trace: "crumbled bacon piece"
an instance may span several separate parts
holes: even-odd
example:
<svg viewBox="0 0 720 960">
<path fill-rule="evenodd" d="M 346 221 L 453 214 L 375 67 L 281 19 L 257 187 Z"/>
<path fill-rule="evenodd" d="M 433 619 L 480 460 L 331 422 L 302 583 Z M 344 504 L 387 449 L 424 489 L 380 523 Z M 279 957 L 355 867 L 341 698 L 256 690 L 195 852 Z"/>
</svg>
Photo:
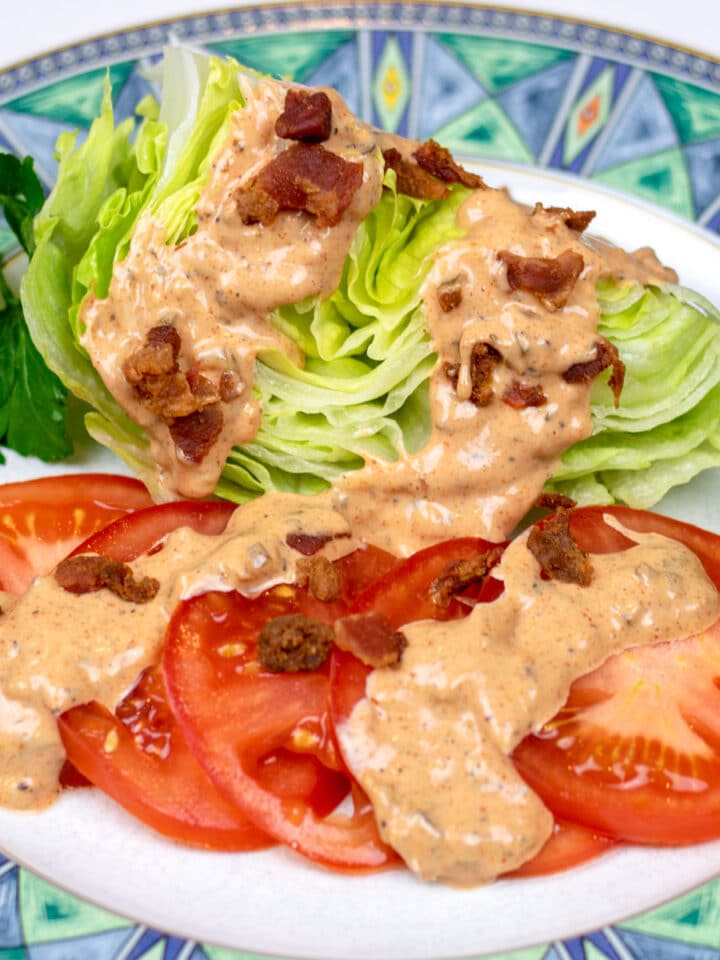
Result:
<svg viewBox="0 0 720 960">
<path fill-rule="evenodd" d="M 174 418 L 168 425 L 170 434 L 177 449 L 187 461 L 194 463 L 200 463 L 205 457 L 222 432 L 224 420 L 223 412 L 219 403 L 214 403 L 197 410 L 186 416 Z"/>
<path fill-rule="evenodd" d="M 241 394 L 243 386 L 242 380 L 239 374 L 233 371 L 227 370 L 221 373 L 219 381 L 219 398 L 224 402 L 229 402 L 237 397 Z"/>
<path fill-rule="evenodd" d="M 498 258 L 506 264 L 508 284 L 512 290 L 521 290 L 534 295 L 549 310 L 553 311 L 565 306 L 573 287 L 584 267 L 584 261 L 581 255 L 568 249 L 555 258 L 533 257 L 523 257 L 506 250 L 498 252 Z"/>
<path fill-rule="evenodd" d="M 579 548 L 570 531 L 571 510 L 561 507 L 554 514 L 535 525 L 530 532 L 527 543 L 528 548 L 538 562 L 543 572 L 551 579 L 586 586 L 590 584 L 593 574 L 593 568 L 587 553 Z"/>
<path fill-rule="evenodd" d="M 266 623 L 260 632 L 257 649 L 259 662 L 265 668 L 273 672 L 298 672 L 315 670 L 325 662 L 332 647 L 334 636 L 333 628 L 327 624 L 307 617 L 301 614 L 292 614 L 278 617 Z"/>
<path fill-rule="evenodd" d="M 539 495 L 534 505 L 541 509 L 546 509 L 551 511 L 555 511 L 560 508 L 571 509 L 576 506 L 576 501 L 570 497 L 554 492 L 544 492 Z"/>
<path fill-rule="evenodd" d="M 616 346 L 602 337 L 594 345 L 596 356 L 591 360 L 574 364 L 563 373 L 563 379 L 569 383 L 586 383 L 591 381 L 601 372 L 612 365 L 612 371 L 608 383 L 613 392 L 615 408 L 619 406 L 619 400 L 624 385 L 625 365 L 621 359 Z"/>
<path fill-rule="evenodd" d="M 407 645 L 407 640 L 402 631 L 396 630 L 384 614 L 373 611 L 360 614 L 352 614 L 337 621 L 335 627 L 335 644 L 341 649 L 350 653 L 367 665 L 374 668 L 395 667 L 401 662 L 403 652 Z"/>
<path fill-rule="evenodd" d="M 230 371 L 222 372 L 217 384 L 203 373 L 199 364 L 195 363 L 185 372 L 181 371 L 178 360 L 182 340 L 173 325 L 166 324 L 151 328 L 146 335 L 145 343 L 131 354 L 123 364 L 123 372 L 137 399 L 166 423 L 174 443 L 185 459 L 196 463 L 201 462 L 221 432 L 224 420 L 220 400 L 227 401 L 237 396 L 242 385 L 237 375 Z"/>
<path fill-rule="evenodd" d="M 439 283 L 437 291 L 439 305 L 442 312 L 448 313 L 455 309 L 462 303 L 463 291 L 463 281 L 460 275 Z"/>
<path fill-rule="evenodd" d="M 445 185 L 413 161 L 404 158 L 396 148 L 389 148 L 382 153 L 386 166 L 394 170 L 396 174 L 396 186 L 398 193 L 415 198 L 432 200 L 443 199 L 449 195 L 449 190 Z"/>
<path fill-rule="evenodd" d="M 511 408 L 519 410 L 524 408 L 542 406 L 547 403 L 547 397 L 544 393 L 540 385 L 529 385 L 517 380 L 513 380 L 512 384 L 505 390 L 502 397 L 502 401 Z"/>
<path fill-rule="evenodd" d="M 443 147 L 434 140 L 430 139 L 419 146 L 413 155 L 420 167 L 440 180 L 445 183 L 460 183 L 472 189 L 486 189 L 486 185 L 481 177 L 466 170 L 454 160 L 449 150 Z"/>
<path fill-rule="evenodd" d="M 592 210 L 580 211 L 576 211 L 569 207 L 550 206 L 546 207 L 540 203 L 536 203 L 534 213 L 540 213 L 544 212 L 555 216 L 559 219 L 570 229 L 578 233 L 582 233 L 596 216 L 596 212 Z"/>
<path fill-rule="evenodd" d="M 470 558 L 453 561 L 446 566 L 443 571 L 432 583 L 430 587 L 430 596 L 433 603 L 440 608 L 447 608 L 454 597 L 469 587 L 482 584 L 492 569 L 499 561 L 502 555 L 502 548 L 493 548 L 486 553 Z"/>
<path fill-rule="evenodd" d="M 154 578 L 146 577 L 136 580 L 132 570 L 127 564 L 96 555 L 81 555 L 67 558 L 57 566 L 54 576 L 59 585 L 68 592 L 80 595 L 106 588 L 122 599 L 136 603 L 147 603 L 155 597 L 159 589 L 159 582 Z"/>
<path fill-rule="evenodd" d="M 287 91 L 283 111 L 279 116 L 275 125 L 276 134 L 281 138 L 308 143 L 320 143 L 326 141 L 330 136 L 332 128 L 332 104 L 326 92 L 292 88 Z"/>
<path fill-rule="evenodd" d="M 298 562 L 297 567 L 297 580 L 302 585 L 306 585 L 311 595 L 322 602 L 332 602 L 340 598 L 342 590 L 342 582 L 338 570 L 326 556 L 312 556 Z"/>
<path fill-rule="evenodd" d="M 236 197 L 237 208 L 243 222 L 269 225 L 280 211 L 303 211 L 314 217 L 319 227 L 335 226 L 339 222 L 352 201 L 363 180 L 363 163 L 347 161 L 318 144 L 294 143 L 266 164 L 251 183 L 240 190 Z"/>
<path fill-rule="evenodd" d="M 291 532 L 286 535 L 286 542 L 288 546 L 300 553 L 305 557 L 309 557 L 315 554 L 326 544 L 333 538 L 330 534 L 319 534 L 295 533 Z"/>
<path fill-rule="evenodd" d="M 494 395 L 492 387 L 493 368 L 503 359 L 501 353 L 490 344 L 479 341 L 474 344 L 472 348 L 469 367 L 471 386 L 470 401 L 479 407 L 487 406 L 491 403 Z M 445 363 L 443 368 L 446 375 L 457 389 L 460 370 L 460 364 Z"/>
<path fill-rule="evenodd" d="M 122 370 L 136 397 L 153 413 L 165 419 L 186 415 L 197 408 L 186 376 L 180 372 L 178 359 L 181 343 L 180 337 L 175 327 L 167 323 L 151 328 L 147 333 L 144 344 L 132 353 L 123 363 Z"/>
</svg>

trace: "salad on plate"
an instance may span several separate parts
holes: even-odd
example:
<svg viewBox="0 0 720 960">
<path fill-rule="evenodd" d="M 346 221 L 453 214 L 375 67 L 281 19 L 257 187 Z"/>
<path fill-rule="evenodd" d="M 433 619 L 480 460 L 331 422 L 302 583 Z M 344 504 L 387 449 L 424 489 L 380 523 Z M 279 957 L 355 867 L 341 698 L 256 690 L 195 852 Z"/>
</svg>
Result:
<svg viewBox="0 0 720 960">
<path fill-rule="evenodd" d="M 667 491 L 720 462 L 720 314 L 645 248 L 628 252 L 593 234 L 594 211 L 519 202 L 462 166 L 435 140 L 419 143 L 382 132 L 354 117 L 337 93 L 274 80 L 226 60 L 174 46 L 165 52 L 162 105 L 143 101 L 136 118 L 116 125 L 109 91 L 85 142 L 60 137 L 58 182 L 44 202 L 28 162 L 2 157 L 2 206 L 30 258 L 18 294 L 3 280 L 7 367 L 3 440 L 20 451 L 59 461 L 70 452 L 64 409 L 69 390 L 91 437 L 118 455 L 138 480 L 95 474 L 0 487 L 3 519 L 0 714 L 0 804 L 18 810 L 42 810 L 68 789 L 94 784 L 154 829 L 180 842 L 226 851 L 256 850 L 279 842 L 322 866 L 358 872 L 404 864 L 422 879 L 464 886 L 571 867 L 620 843 L 686 845 L 720 837 L 718 723 L 720 539 L 700 528 L 648 512 Z M 45 410 L 39 431 L 26 429 L 30 401 Z"/>
</svg>

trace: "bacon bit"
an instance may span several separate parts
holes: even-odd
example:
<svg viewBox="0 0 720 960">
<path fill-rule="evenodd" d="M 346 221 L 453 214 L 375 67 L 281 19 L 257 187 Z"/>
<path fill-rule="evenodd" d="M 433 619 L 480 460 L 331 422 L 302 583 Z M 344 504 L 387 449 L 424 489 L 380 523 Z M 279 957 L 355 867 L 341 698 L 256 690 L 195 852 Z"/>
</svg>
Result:
<svg viewBox="0 0 720 960">
<path fill-rule="evenodd" d="M 332 104 L 327 94 L 321 91 L 313 92 L 309 90 L 292 88 L 287 91 L 283 112 L 279 116 L 275 125 L 276 134 L 281 138 L 308 143 L 320 143 L 326 141 L 330 136 L 332 128 Z"/>
<path fill-rule="evenodd" d="M 477 406 L 482 407 L 489 405 L 492 401 L 494 394 L 491 384 L 494 367 L 503 360 L 501 353 L 490 344 L 483 342 L 476 342 L 472 348 L 470 362 L 470 369 L 471 391 L 469 400 Z M 457 390 L 460 370 L 460 364 L 445 363 L 443 370 Z"/>
<path fill-rule="evenodd" d="M 498 258 L 507 265 L 507 281 L 512 290 L 522 290 L 534 295 L 548 310 L 553 311 L 565 306 L 573 287 L 584 267 L 584 261 L 581 255 L 574 251 L 566 250 L 556 258 L 523 257 L 506 250 L 498 252 Z"/>
<path fill-rule="evenodd" d="M 458 276 L 442 282 L 438 287 L 437 292 L 439 305 L 442 312 L 448 313 L 455 309 L 461 304 L 463 295 L 463 280 L 462 276 Z"/>
<path fill-rule="evenodd" d="M 221 373 L 219 384 L 219 398 L 224 402 L 229 402 L 239 396 L 242 392 L 243 384 L 241 377 L 235 371 L 226 370 Z"/>
<path fill-rule="evenodd" d="M 153 413 L 164 419 L 186 415 L 196 408 L 187 379 L 179 370 L 178 359 L 181 343 L 180 337 L 174 326 L 166 324 L 153 327 L 146 334 L 145 344 L 133 352 L 123 363 L 122 370 L 136 397 Z"/>
<path fill-rule="evenodd" d="M 314 216 L 319 227 L 335 226 L 341 219 L 363 181 L 363 163 L 347 161 L 318 144 L 295 143 L 270 161 L 250 184 L 239 191 L 236 197 L 237 209 L 244 223 L 261 223 L 267 227 L 281 210 L 302 211 Z"/>
<path fill-rule="evenodd" d="M 186 416 L 174 418 L 169 425 L 169 432 L 177 449 L 187 461 L 194 463 L 200 463 L 205 457 L 222 432 L 224 420 L 223 412 L 219 403 L 215 403 L 198 410 Z"/>
<path fill-rule="evenodd" d="M 571 509 L 577 505 L 575 500 L 570 497 L 554 492 L 542 492 L 535 502 L 537 508 L 555 511 L 560 508 Z"/>
<path fill-rule="evenodd" d="M 453 561 L 447 564 L 443 571 L 432 583 L 430 587 L 430 596 L 432 601 L 436 606 L 444 609 L 448 607 L 454 597 L 469 587 L 475 585 L 481 585 L 485 580 L 492 569 L 499 561 L 502 555 L 502 548 L 497 547 L 475 557 Z"/>
<path fill-rule="evenodd" d="M 486 184 L 481 177 L 464 169 L 461 165 L 457 164 L 449 151 L 431 138 L 418 147 L 413 155 L 420 167 L 445 183 L 454 183 L 458 182 L 472 189 L 487 189 Z"/>
<path fill-rule="evenodd" d="M 262 667 L 273 672 L 298 672 L 315 670 L 325 662 L 332 647 L 334 635 L 333 628 L 327 624 L 307 617 L 301 614 L 292 614 L 275 618 L 264 625 L 259 636 L 257 649 L 259 661 Z"/>
<path fill-rule="evenodd" d="M 352 614 L 337 621 L 335 627 L 335 643 L 338 648 L 350 653 L 367 665 L 374 668 L 397 667 L 401 661 L 403 653 L 408 641 L 402 631 L 396 631 L 384 614 L 373 611 L 361 614 Z"/>
<path fill-rule="evenodd" d="M 382 152 L 386 166 L 394 170 L 396 174 L 396 186 L 398 193 L 419 199 L 436 200 L 446 198 L 449 194 L 448 188 L 436 178 L 424 170 L 416 162 L 404 158 L 396 148 L 390 148 Z"/>
<path fill-rule="evenodd" d="M 319 534 L 315 535 L 303 533 L 291 533 L 286 534 L 286 542 L 288 546 L 300 553 L 306 557 L 311 557 L 316 553 L 334 537 L 329 534 Z"/>
<path fill-rule="evenodd" d="M 571 510 L 561 507 L 554 514 L 535 525 L 530 532 L 527 543 L 528 548 L 538 562 L 543 572 L 551 579 L 586 586 L 590 584 L 593 574 L 593 568 L 587 553 L 580 548 L 570 533 L 570 524 Z"/>
<path fill-rule="evenodd" d="M 578 233 L 582 233 L 593 219 L 596 215 L 596 211 L 591 210 L 583 211 L 576 211 L 569 207 L 550 206 L 546 207 L 541 203 L 536 203 L 534 213 L 546 213 L 555 216 L 559 219 L 570 229 Z"/>
<path fill-rule="evenodd" d="M 126 564 L 96 555 L 83 555 L 66 558 L 58 565 L 54 574 L 56 580 L 61 587 L 69 592 L 80 595 L 105 588 L 124 600 L 135 603 L 147 603 L 155 597 L 159 589 L 159 581 L 154 578 L 144 577 L 136 582 L 132 569 Z"/>
<path fill-rule="evenodd" d="M 299 584 L 306 585 L 311 595 L 316 599 L 322 602 L 333 602 L 341 596 L 342 586 L 340 575 L 337 569 L 326 556 L 313 556 L 297 562 L 297 579 Z"/>
<path fill-rule="evenodd" d="M 586 383 L 591 381 L 602 371 L 612 366 L 612 373 L 608 382 L 614 396 L 614 406 L 618 408 L 621 393 L 624 385 L 625 371 L 625 365 L 620 358 L 619 353 L 614 344 L 603 338 L 594 343 L 596 354 L 594 359 L 574 364 L 562 374 L 564 380 L 569 383 Z"/>
<path fill-rule="evenodd" d="M 503 394 L 502 401 L 509 406 L 514 409 L 520 410 L 528 407 L 536 407 L 545 405 L 547 402 L 547 397 L 539 385 L 529 385 L 513 379 L 512 385 L 507 388 Z"/>
</svg>

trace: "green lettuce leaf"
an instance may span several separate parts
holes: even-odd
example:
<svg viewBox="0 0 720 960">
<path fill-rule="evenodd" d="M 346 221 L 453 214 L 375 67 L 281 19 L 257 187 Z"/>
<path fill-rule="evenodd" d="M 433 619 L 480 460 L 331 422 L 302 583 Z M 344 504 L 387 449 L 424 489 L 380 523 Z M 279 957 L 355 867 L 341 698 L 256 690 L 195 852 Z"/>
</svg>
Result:
<svg viewBox="0 0 720 960">
<path fill-rule="evenodd" d="M 582 503 L 609 503 L 618 501 L 642 508 L 652 507 L 674 486 L 688 482 L 701 471 L 720 464 L 720 312 L 703 297 L 685 288 L 669 285 L 664 288 L 614 285 L 603 281 L 598 288 L 602 314 L 599 332 L 616 345 L 627 369 L 620 405 L 616 408 L 606 378 L 595 383 L 592 393 L 593 435 L 567 450 L 549 488 L 567 494 Z"/>
</svg>

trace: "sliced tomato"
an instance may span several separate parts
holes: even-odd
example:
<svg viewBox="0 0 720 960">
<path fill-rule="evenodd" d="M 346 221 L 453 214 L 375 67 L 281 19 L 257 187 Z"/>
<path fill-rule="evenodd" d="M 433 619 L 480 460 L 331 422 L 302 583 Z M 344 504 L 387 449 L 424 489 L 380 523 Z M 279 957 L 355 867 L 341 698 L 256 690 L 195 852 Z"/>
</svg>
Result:
<svg viewBox="0 0 720 960">
<path fill-rule="evenodd" d="M 171 532 L 180 527 L 189 527 L 202 534 L 215 535 L 223 532 L 237 505 L 222 501 L 176 501 L 149 507 L 123 516 L 77 545 L 73 552 L 77 554 L 86 553 L 96 553 L 120 562 L 129 562 L 144 554 L 149 553 L 161 548 L 163 539 Z"/>
<path fill-rule="evenodd" d="M 116 716 L 96 702 L 78 706 L 60 715 L 58 726 L 68 759 L 73 768 L 139 819 L 164 835 L 187 844 L 221 850 L 249 850 L 270 846 L 272 841 L 219 793 L 189 750 L 168 706 L 161 670 L 151 667 L 142 674 L 137 684 L 117 707 Z"/>
<path fill-rule="evenodd" d="M 699 842 L 720 836 L 720 622 L 702 633 L 675 642 L 637 648 L 609 658 L 599 669 L 575 682 L 563 710 L 536 736 L 525 739 L 513 756 L 519 771 L 557 816 L 575 821 L 619 839 L 639 843 L 673 845 Z M 657 532 L 685 543 L 699 556 L 713 581 L 720 589 L 720 537 L 679 521 L 627 508 L 586 508 L 573 512 L 572 530 L 581 547 L 598 553 L 628 548 L 632 542 L 603 522 L 602 515 L 609 512 L 629 528 L 644 532 Z"/>
<path fill-rule="evenodd" d="M 403 561 L 386 551 L 376 546 L 367 544 L 360 547 L 338 560 L 334 564 L 340 575 L 342 598 L 345 603 L 351 604 L 361 595 L 379 578 L 384 576 Z"/>
<path fill-rule="evenodd" d="M 429 619 L 455 619 L 466 615 L 471 607 L 460 599 L 453 599 L 447 607 L 439 607 L 432 600 L 430 590 L 432 582 L 444 573 L 450 564 L 460 560 L 468 560 L 487 553 L 498 545 L 479 538 L 458 538 L 440 543 L 419 551 L 408 558 L 395 564 L 385 573 L 379 575 L 354 601 L 350 613 L 360 613 L 371 611 L 383 614 L 396 629 L 412 620 Z"/>
<path fill-rule="evenodd" d="M 262 830 L 311 859 L 345 869 L 379 868 L 396 861 L 395 855 L 380 842 L 372 810 L 362 796 L 350 790 L 350 782 L 343 773 L 329 719 L 329 673 L 327 667 L 311 672 L 274 674 L 260 667 L 256 654 L 257 635 L 264 624 L 277 616 L 297 612 L 327 621 L 337 618 L 341 604 L 321 604 L 300 587 L 280 586 L 252 601 L 235 593 L 209 593 L 182 603 L 173 616 L 167 632 L 163 661 L 170 702 L 191 749 L 217 787 Z M 353 799 L 353 811 L 320 815 L 306 788 L 289 789 L 284 773 L 287 760 L 301 754 L 313 759 L 319 783 L 335 790 L 342 777 L 343 792 Z M 334 795 L 333 810 L 341 797 Z"/>
<path fill-rule="evenodd" d="M 427 619 L 449 620 L 461 618 L 469 614 L 475 601 L 487 602 L 495 598 L 503 587 L 490 577 L 472 598 L 453 599 L 447 607 L 438 606 L 432 601 L 430 589 L 433 581 L 447 571 L 448 566 L 460 560 L 470 560 L 499 546 L 480 538 L 458 538 L 433 545 L 393 564 L 353 600 L 348 609 L 347 614 L 382 613 L 396 630 L 414 620 Z M 346 720 L 359 699 L 364 696 L 366 679 L 371 670 L 351 654 L 334 647 L 331 659 L 331 691 L 333 724 L 337 727 Z"/>
<path fill-rule="evenodd" d="M 85 474 L 50 477 L 0 486 L 0 589 L 15 594 L 22 594 L 35 576 L 47 574 L 81 542 L 122 515 L 150 505 L 152 501 L 145 487 L 136 479 L 106 474 Z"/>
<path fill-rule="evenodd" d="M 539 877 L 566 870 L 596 858 L 604 854 L 616 845 L 616 841 L 593 830 L 571 822 L 555 820 L 553 832 L 549 839 L 537 855 L 515 870 L 503 875 L 504 879 Z"/>
</svg>

